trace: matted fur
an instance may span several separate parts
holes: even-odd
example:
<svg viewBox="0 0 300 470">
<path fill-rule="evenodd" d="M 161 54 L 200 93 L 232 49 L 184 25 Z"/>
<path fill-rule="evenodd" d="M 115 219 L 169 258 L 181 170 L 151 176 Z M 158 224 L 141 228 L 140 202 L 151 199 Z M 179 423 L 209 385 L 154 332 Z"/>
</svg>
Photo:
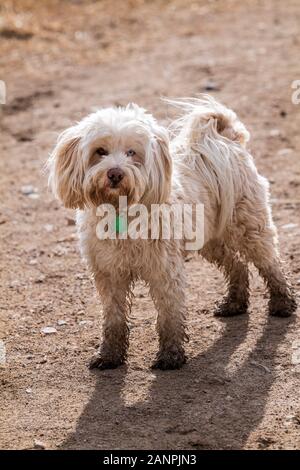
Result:
<svg viewBox="0 0 300 470">
<path fill-rule="evenodd" d="M 140 202 L 148 206 L 155 203 L 202 203 L 204 207 L 204 245 L 200 254 L 223 270 L 229 286 L 228 295 L 216 311 L 216 315 L 236 315 L 247 311 L 249 300 L 249 286 L 248 263 L 253 262 L 266 282 L 270 293 L 269 311 L 272 315 L 288 316 L 297 308 L 292 291 L 282 271 L 277 246 L 277 235 L 271 214 L 268 181 L 258 173 L 251 156 L 246 147 L 250 135 L 234 112 L 207 96 L 198 99 L 176 100 L 171 103 L 183 109 L 183 115 L 171 125 L 172 139 L 170 143 L 167 130 L 143 109 L 133 104 L 123 108 L 110 108 L 97 111 L 61 134 L 49 160 L 50 183 L 56 196 L 68 207 L 76 208 L 81 250 L 94 276 L 96 286 L 102 300 L 104 314 L 103 339 L 100 351 L 91 361 L 91 367 L 107 368 L 121 365 L 126 359 L 129 333 L 127 322 L 132 300 L 132 288 L 135 280 L 142 279 L 146 282 L 158 313 L 157 325 L 160 347 L 154 366 L 165 369 L 179 367 L 185 362 L 184 343 L 187 339 L 185 328 L 185 302 L 184 245 L 182 240 L 99 240 L 96 235 L 96 208 L 102 201 L 117 204 L 118 195 L 128 195 L 129 203 Z M 117 189 L 110 187 L 107 175 L 108 169 L 119 167 L 125 174 Z M 107 154 L 99 159 L 96 149 L 107 149 Z M 128 157 L 127 153 L 130 148 L 136 151 L 135 157 Z"/>
</svg>

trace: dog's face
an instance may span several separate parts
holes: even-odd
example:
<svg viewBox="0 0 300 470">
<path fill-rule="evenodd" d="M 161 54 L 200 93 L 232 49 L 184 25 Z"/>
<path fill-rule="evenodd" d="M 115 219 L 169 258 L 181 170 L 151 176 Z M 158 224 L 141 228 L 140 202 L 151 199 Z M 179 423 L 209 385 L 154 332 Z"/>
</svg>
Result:
<svg viewBox="0 0 300 470">
<path fill-rule="evenodd" d="M 159 125 L 154 118 L 143 109 L 131 103 L 125 108 L 111 108 L 100 110 L 88 116 L 79 123 L 63 132 L 59 137 L 57 144 L 49 160 L 50 172 L 50 183 L 54 192 L 62 201 L 67 208 L 81 208 L 95 206 L 104 203 L 118 204 L 119 196 L 127 196 L 129 205 L 137 202 L 147 204 L 166 202 L 170 192 L 172 165 L 169 150 L 168 134 L 165 128 Z"/>
</svg>

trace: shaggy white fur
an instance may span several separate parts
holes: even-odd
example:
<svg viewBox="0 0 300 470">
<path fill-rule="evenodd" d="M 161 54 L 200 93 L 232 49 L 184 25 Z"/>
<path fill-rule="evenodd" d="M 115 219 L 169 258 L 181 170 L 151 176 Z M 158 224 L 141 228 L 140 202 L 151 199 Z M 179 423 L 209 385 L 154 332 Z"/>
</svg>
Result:
<svg viewBox="0 0 300 470">
<path fill-rule="evenodd" d="M 173 138 L 169 141 L 168 131 L 143 109 L 134 104 L 121 108 L 101 109 L 62 133 L 49 160 L 50 182 L 55 195 L 68 207 L 78 209 L 77 218 L 82 253 L 94 276 L 96 286 L 102 300 L 104 312 L 103 338 L 100 350 L 90 363 L 91 367 L 105 368 L 116 367 L 126 360 L 129 334 L 127 317 L 131 307 L 133 282 L 142 278 L 148 285 L 158 313 L 157 325 L 160 347 L 154 366 L 164 369 L 180 367 L 185 361 L 184 343 L 187 339 L 185 328 L 185 302 L 184 247 L 183 240 L 156 240 L 132 239 L 98 240 L 96 233 L 97 222 L 96 209 L 101 203 L 111 203 L 117 207 L 119 195 L 127 196 L 130 204 L 141 203 L 150 208 L 151 204 L 198 203 L 204 204 L 204 244 L 200 254 L 223 270 L 229 285 L 228 295 L 216 311 L 216 315 L 235 315 L 247 312 L 249 295 L 248 263 L 253 262 L 266 283 L 270 293 L 269 310 L 272 315 L 289 316 L 297 306 L 291 289 L 282 271 L 277 246 L 277 235 L 271 214 L 267 180 L 259 175 L 246 145 L 250 135 L 234 112 L 207 96 L 198 99 L 178 100 L 171 103 L 183 109 L 183 115 L 171 127 Z"/>
</svg>

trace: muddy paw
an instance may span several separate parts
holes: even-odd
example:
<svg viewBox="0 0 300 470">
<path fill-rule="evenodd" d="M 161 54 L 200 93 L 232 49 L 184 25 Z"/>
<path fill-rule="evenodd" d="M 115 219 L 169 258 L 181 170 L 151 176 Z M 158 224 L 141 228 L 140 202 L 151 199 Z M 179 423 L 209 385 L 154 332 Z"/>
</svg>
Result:
<svg viewBox="0 0 300 470">
<path fill-rule="evenodd" d="M 214 312 L 214 315 L 220 317 L 227 317 L 241 315 L 247 313 L 248 307 L 247 302 L 243 303 L 225 300 L 217 306 Z"/>
<path fill-rule="evenodd" d="M 177 352 L 165 352 L 161 354 L 159 354 L 157 358 L 153 364 L 152 365 L 152 369 L 168 370 L 172 370 L 181 368 L 186 362 L 186 357 L 184 353 L 184 352 L 179 351 Z"/>
<path fill-rule="evenodd" d="M 96 368 L 101 370 L 110 369 L 114 369 L 122 365 L 125 361 L 122 359 L 114 359 L 102 357 L 100 354 L 95 354 L 91 359 L 89 363 L 89 369 L 94 369 Z"/>
<path fill-rule="evenodd" d="M 285 296 L 287 297 L 275 297 L 270 299 L 269 306 L 269 314 L 273 316 L 282 317 L 288 317 L 290 316 L 296 311 L 297 307 L 297 303 L 295 299 L 296 298 Z"/>
</svg>

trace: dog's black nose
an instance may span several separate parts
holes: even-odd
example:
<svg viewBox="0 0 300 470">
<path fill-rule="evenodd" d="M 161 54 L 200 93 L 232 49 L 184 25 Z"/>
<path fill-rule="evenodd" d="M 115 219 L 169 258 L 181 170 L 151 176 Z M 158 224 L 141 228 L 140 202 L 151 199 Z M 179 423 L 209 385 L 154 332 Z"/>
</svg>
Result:
<svg viewBox="0 0 300 470">
<path fill-rule="evenodd" d="M 123 170 L 117 167 L 116 168 L 112 168 L 108 170 L 107 175 L 108 179 L 115 185 L 119 183 L 123 178 L 124 177 L 124 173 Z"/>
</svg>

